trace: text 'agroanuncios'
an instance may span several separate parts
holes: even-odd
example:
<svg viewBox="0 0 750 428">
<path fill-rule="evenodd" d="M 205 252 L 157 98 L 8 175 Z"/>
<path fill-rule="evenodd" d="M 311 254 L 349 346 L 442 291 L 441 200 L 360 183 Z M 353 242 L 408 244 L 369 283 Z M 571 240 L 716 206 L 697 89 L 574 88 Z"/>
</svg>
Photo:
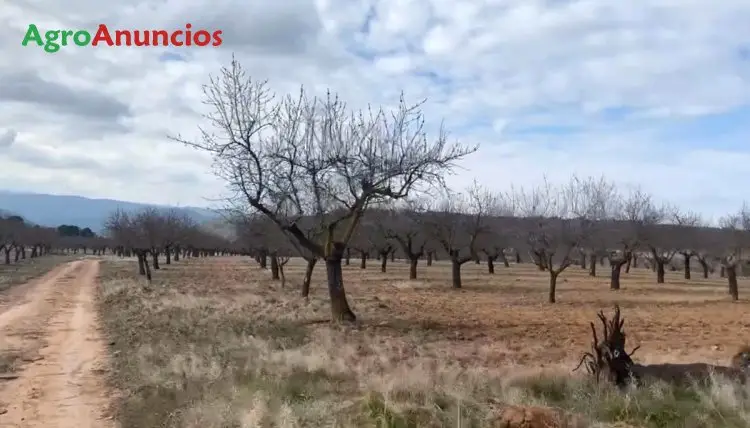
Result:
<svg viewBox="0 0 750 428">
<path fill-rule="evenodd" d="M 167 30 L 132 30 L 124 29 L 110 30 L 106 24 L 100 24 L 94 32 L 87 30 L 50 30 L 41 32 L 35 23 L 29 25 L 22 41 L 23 46 L 34 44 L 43 48 L 45 52 L 52 53 L 58 52 L 62 47 L 73 45 L 81 47 L 88 46 L 97 47 L 101 46 L 112 47 L 129 46 L 146 47 L 204 47 L 208 46 L 217 47 L 223 43 L 221 30 L 194 29 L 188 22 L 183 29 Z"/>
</svg>

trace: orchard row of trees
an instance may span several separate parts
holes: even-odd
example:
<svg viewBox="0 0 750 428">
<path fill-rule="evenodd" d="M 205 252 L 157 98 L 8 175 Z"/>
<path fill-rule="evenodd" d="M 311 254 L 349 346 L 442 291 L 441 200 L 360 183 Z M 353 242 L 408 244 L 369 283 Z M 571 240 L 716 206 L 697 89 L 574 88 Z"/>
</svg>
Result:
<svg viewBox="0 0 750 428">
<path fill-rule="evenodd" d="M 548 183 L 528 189 L 515 188 L 508 192 L 494 194 L 476 184 L 463 193 L 448 192 L 443 199 L 411 198 L 388 207 L 381 205 L 370 209 L 363 216 L 344 253 L 345 264 L 349 264 L 353 252 L 364 269 L 370 256 L 376 256 L 384 273 L 389 259 L 402 258 L 409 262 L 409 279 L 416 279 L 418 262 L 425 259 L 428 266 L 438 257 L 450 261 L 453 288 L 462 288 L 461 267 L 468 262 L 486 262 L 489 275 L 495 273 L 495 263 L 499 261 L 507 268 L 512 263 L 530 262 L 549 275 L 549 301 L 555 303 L 557 277 L 570 266 L 578 265 L 596 277 L 597 264 L 609 267 L 610 289 L 621 289 L 621 275 L 641 260 L 654 270 L 656 283 L 664 283 L 666 270 L 682 268 L 685 279 L 692 279 L 694 266 L 704 279 L 718 267 L 721 276 L 727 278 L 729 291 L 733 299 L 738 299 L 737 277 L 743 249 L 750 248 L 750 211 L 744 205 L 738 212 L 720 219 L 721 227 L 711 227 L 699 214 L 682 211 L 668 204 L 656 202 L 652 196 L 638 189 L 621 193 L 613 183 L 603 178 L 574 178 L 560 187 Z M 253 221 L 238 224 L 238 235 L 264 268 L 266 258 L 300 256 L 308 261 L 308 272 L 302 286 L 303 296 L 308 294 L 310 275 L 318 259 L 283 233 L 264 217 L 256 215 Z M 313 239 L 324 234 L 325 219 L 307 217 L 297 221 L 297 227 Z"/>
<path fill-rule="evenodd" d="M 309 271 L 317 260 L 324 260 L 333 319 L 353 322 L 356 318 L 347 301 L 341 264 L 350 251 L 387 253 L 389 246 L 399 248 L 414 266 L 423 255 L 441 251 L 451 260 L 454 287 L 461 287 L 461 266 L 484 255 L 488 260 L 505 256 L 509 249 L 517 260 L 527 255 L 540 269 L 549 273 L 549 301 L 554 302 L 558 275 L 585 255 L 591 259 L 610 259 L 612 289 L 620 288 L 620 269 L 643 255 L 653 260 L 659 283 L 664 281 L 664 267 L 680 252 L 705 261 L 709 255 L 724 264 L 733 298 L 737 298 L 736 269 L 748 239 L 747 210 L 725 217 L 722 229 L 700 228 L 700 217 L 658 203 L 640 190 L 621 194 L 614 185 L 603 179 L 572 179 L 568 184 L 516 188 L 505 194 L 496 194 L 479 185 L 452 195 L 444 180 L 462 159 L 478 150 L 478 146 L 450 142 L 444 129 L 428 129 L 419 103 L 410 105 L 402 99 L 393 109 L 352 110 L 334 94 L 319 98 L 301 89 L 297 95 L 276 96 L 266 82 L 250 77 L 235 59 L 203 88 L 206 123 L 199 128 L 198 139 L 175 136 L 171 139 L 212 156 L 215 174 L 227 184 L 229 206 L 240 217 L 247 243 L 252 241 L 262 261 L 264 252 L 284 252 L 284 242 L 307 260 Z"/>
<path fill-rule="evenodd" d="M 188 215 L 175 209 L 161 210 L 154 208 L 146 208 L 139 211 L 131 212 L 120 210 L 113 212 L 106 221 L 105 229 L 111 244 L 112 252 L 121 257 L 135 256 L 138 261 L 139 274 L 146 276 L 148 281 L 152 281 L 152 268 L 156 270 L 160 269 L 160 257 L 168 265 L 181 258 L 211 256 L 228 253 L 236 253 L 231 242 L 203 229 Z"/>
<path fill-rule="evenodd" d="M 95 253 L 102 253 L 108 244 L 106 239 L 97 236 L 88 228 L 81 229 L 77 226 L 67 225 L 62 225 L 56 228 L 30 224 L 21 217 L 16 215 L 0 216 L 0 253 L 3 259 L 3 264 L 9 264 L 30 258 L 34 258 L 46 254 L 54 249 L 65 252 L 86 253 L 91 250 Z"/>
</svg>

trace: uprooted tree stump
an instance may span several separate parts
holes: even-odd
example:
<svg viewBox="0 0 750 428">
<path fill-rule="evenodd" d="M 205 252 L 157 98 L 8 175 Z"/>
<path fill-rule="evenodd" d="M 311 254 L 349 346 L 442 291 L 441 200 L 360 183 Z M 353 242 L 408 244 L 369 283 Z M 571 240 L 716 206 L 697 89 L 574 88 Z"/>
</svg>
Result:
<svg viewBox="0 0 750 428">
<path fill-rule="evenodd" d="M 673 364 L 669 363 L 644 365 L 635 363 L 631 357 L 639 347 L 628 353 L 625 349 L 626 336 L 623 329 L 624 320 L 621 316 L 619 305 L 615 305 L 613 318 L 609 321 L 601 310 L 597 315 L 603 326 L 602 338 L 600 342 L 594 322 L 590 323 L 593 336 L 592 351 L 584 353 L 578 365 L 572 370 L 577 371 L 582 365 L 598 382 L 603 374 L 606 379 L 620 387 L 630 384 L 638 385 L 643 381 L 661 380 L 673 384 L 679 384 L 684 385 L 693 382 L 706 382 L 715 374 L 744 383 L 746 382 L 750 371 L 750 347 L 743 347 L 732 357 L 731 366 L 722 366 L 703 363 Z"/>
</svg>

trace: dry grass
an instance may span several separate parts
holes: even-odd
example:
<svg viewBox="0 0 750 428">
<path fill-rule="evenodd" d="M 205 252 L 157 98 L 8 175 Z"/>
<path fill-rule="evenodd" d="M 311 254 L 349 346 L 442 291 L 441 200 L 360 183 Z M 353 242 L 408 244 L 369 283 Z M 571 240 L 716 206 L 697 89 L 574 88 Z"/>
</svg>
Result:
<svg viewBox="0 0 750 428">
<path fill-rule="evenodd" d="M 727 364 L 733 350 L 748 339 L 741 334 L 750 321 L 746 301 L 730 304 L 722 279 L 685 281 L 670 272 L 667 285 L 657 286 L 650 271 L 635 270 L 623 278 L 623 291 L 609 292 L 607 277 L 590 278 L 576 267 L 560 279 L 559 303 L 546 305 L 546 277 L 529 266 L 498 267 L 496 275 L 486 275 L 484 266 L 465 265 L 464 290 L 450 290 L 447 265 L 420 266 L 420 280 L 408 281 L 406 266 L 397 260 L 384 275 L 374 263 L 366 270 L 346 266 L 345 277 L 352 305 L 362 321 L 358 327 L 342 327 L 319 322 L 329 317 L 322 269 L 317 269 L 310 302 L 299 299 L 296 287 L 283 290 L 245 257 L 181 261 L 156 272 L 153 291 L 142 291 L 132 262 L 106 261 L 102 266 L 101 314 L 112 343 L 115 368 L 112 379 L 124 394 L 117 413 L 125 428 L 202 427 L 483 427 L 504 404 L 536 404 L 560 407 L 585 416 L 596 427 L 619 422 L 648 427 L 744 427 L 750 425 L 750 390 L 717 379 L 711 385 L 682 389 L 657 384 L 624 394 L 568 374 L 590 342 L 588 322 L 595 318 L 595 312 L 616 302 L 622 306 L 631 343 L 643 345 L 636 359 L 642 362 L 699 361 Z M 300 283 L 304 266 L 294 260 L 286 267 L 290 285 Z"/>
</svg>

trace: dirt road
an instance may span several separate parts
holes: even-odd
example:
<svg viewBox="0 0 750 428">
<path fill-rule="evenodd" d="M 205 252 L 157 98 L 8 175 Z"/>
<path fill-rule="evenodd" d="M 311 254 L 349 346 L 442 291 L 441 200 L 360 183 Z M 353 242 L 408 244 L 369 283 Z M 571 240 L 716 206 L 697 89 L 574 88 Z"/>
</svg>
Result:
<svg viewBox="0 0 750 428">
<path fill-rule="evenodd" d="M 109 394 L 105 386 L 104 373 L 107 350 L 98 329 L 94 301 L 97 274 L 99 266 L 97 260 L 80 260 L 57 267 L 41 278 L 13 289 L 8 297 L 0 302 L 0 352 L 15 354 L 20 363 L 10 376 L 6 375 L 0 381 L 0 427 L 7 427 L 106 428 L 116 426 L 103 414 L 107 410 Z"/>
</svg>

